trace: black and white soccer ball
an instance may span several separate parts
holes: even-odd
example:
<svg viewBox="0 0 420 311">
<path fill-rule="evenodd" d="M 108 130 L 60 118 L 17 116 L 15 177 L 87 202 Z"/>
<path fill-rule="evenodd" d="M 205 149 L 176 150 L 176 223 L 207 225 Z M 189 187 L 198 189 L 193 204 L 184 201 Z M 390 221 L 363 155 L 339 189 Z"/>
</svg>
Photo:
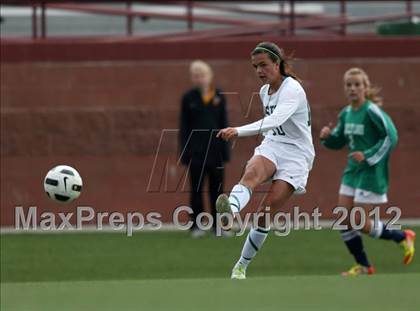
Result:
<svg viewBox="0 0 420 311">
<path fill-rule="evenodd" d="M 62 203 L 67 203 L 72 201 L 79 197 L 81 193 L 82 187 L 82 179 L 79 173 L 73 168 L 69 166 L 65 165 L 60 165 L 51 169 L 47 174 L 44 180 L 44 188 L 49 198 L 55 201 Z"/>
</svg>

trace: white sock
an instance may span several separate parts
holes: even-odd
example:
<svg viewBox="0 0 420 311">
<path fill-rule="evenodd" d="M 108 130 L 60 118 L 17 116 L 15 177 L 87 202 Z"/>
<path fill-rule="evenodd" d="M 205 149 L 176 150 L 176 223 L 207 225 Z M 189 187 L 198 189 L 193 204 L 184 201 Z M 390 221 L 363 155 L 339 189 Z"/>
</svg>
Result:
<svg viewBox="0 0 420 311">
<path fill-rule="evenodd" d="M 256 229 L 252 228 L 249 233 L 243 247 L 240 259 L 239 259 L 238 263 L 243 264 L 246 268 L 249 264 L 253 258 L 261 248 L 268 234 L 269 229 L 257 228 Z"/>
<path fill-rule="evenodd" d="M 245 186 L 240 184 L 236 184 L 233 188 L 229 196 L 229 200 L 232 212 L 240 212 L 246 205 L 249 201 L 252 193 L 250 189 Z"/>
</svg>

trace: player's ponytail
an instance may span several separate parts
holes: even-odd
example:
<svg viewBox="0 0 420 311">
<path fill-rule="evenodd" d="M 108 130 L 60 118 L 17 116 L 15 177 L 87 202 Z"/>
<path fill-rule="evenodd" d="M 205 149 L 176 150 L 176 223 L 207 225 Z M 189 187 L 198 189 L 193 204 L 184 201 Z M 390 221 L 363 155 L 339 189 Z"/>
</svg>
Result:
<svg viewBox="0 0 420 311">
<path fill-rule="evenodd" d="M 281 75 L 286 76 L 290 75 L 286 72 L 285 63 L 285 62 L 286 61 L 282 60 L 281 59 L 280 64 L 279 66 Z"/>
<path fill-rule="evenodd" d="M 290 63 L 294 58 L 291 56 L 286 56 L 283 50 L 276 45 L 275 43 L 271 42 L 260 42 L 252 52 L 251 55 L 255 55 L 265 53 L 269 56 L 272 61 L 279 64 L 279 68 L 280 74 L 284 77 L 291 77 L 301 82 L 301 81 L 293 71 L 292 66 Z"/>
<path fill-rule="evenodd" d="M 352 67 L 354 68 L 351 68 L 345 72 L 344 77 L 345 78 L 349 75 L 361 75 L 366 89 L 366 98 L 375 104 L 379 106 L 383 106 L 383 102 L 382 97 L 378 96 L 381 90 L 381 88 L 376 86 L 372 86 L 372 85 L 368 76 L 366 72 L 362 69 L 357 67 Z"/>
</svg>

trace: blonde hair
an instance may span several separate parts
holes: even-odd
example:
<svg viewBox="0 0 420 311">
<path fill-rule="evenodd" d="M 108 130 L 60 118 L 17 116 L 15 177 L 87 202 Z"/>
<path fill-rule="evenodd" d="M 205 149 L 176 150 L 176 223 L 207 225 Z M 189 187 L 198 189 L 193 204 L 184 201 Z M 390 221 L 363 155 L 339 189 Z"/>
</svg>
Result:
<svg viewBox="0 0 420 311">
<path fill-rule="evenodd" d="M 350 75 L 361 75 L 364 84 L 366 89 L 366 98 L 373 102 L 374 103 L 379 106 L 383 106 L 383 102 L 382 97 L 379 96 L 379 92 L 381 91 L 381 88 L 372 85 L 368 76 L 366 72 L 362 69 L 357 67 L 354 67 L 347 70 L 344 75 L 344 80 Z"/>
<path fill-rule="evenodd" d="M 189 70 L 190 68 L 190 73 L 197 72 L 203 72 L 210 77 L 211 81 L 213 77 L 213 72 L 209 64 L 201 60 L 194 60 L 190 65 Z"/>
</svg>

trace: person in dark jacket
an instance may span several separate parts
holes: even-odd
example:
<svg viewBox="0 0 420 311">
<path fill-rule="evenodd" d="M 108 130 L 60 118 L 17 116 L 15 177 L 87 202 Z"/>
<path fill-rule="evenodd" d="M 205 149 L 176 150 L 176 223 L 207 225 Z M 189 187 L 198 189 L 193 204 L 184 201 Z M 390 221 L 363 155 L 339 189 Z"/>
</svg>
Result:
<svg viewBox="0 0 420 311">
<path fill-rule="evenodd" d="M 192 216 L 193 226 L 191 227 L 192 237 L 200 237 L 206 233 L 197 227 L 196 218 L 203 210 L 203 184 L 206 177 L 208 177 L 210 199 L 211 213 L 213 217 L 213 228 L 215 228 L 216 218 L 215 202 L 219 194 L 223 193 L 224 173 L 224 169 L 223 164 L 229 160 L 229 151 L 228 144 L 222 140 L 215 138 L 219 129 L 227 127 L 228 125 L 225 97 L 220 89 L 216 88 L 213 82 L 213 73 L 211 67 L 206 63 L 200 60 L 196 60 L 191 63 L 190 68 L 191 80 L 194 87 L 186 92 L 182 98 L 180 117 L 180 144 L 181 160 L 182 164 L 189 166 L 189 170 L 191 186 L 190 204 L 194 212 Z"/>
</svg>

